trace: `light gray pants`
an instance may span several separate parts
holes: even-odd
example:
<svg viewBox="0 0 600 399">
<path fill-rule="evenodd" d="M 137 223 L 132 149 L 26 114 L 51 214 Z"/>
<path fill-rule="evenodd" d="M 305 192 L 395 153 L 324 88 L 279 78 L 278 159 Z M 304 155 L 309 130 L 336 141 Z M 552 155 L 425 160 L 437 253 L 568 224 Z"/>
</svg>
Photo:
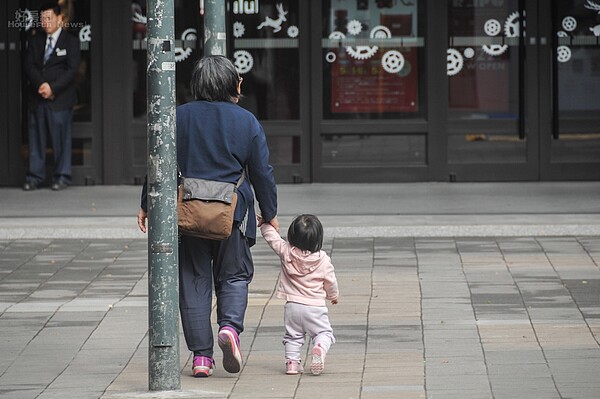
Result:
<svg viewBox="0 0 600 399">
<path fill-rule="evenodd" d="M 306 334 L 313 340 L 313 346 L 318 344 L 327 352 L 335 340 L 328 316 L 328 308 L 325 306 L 310 306 L 293 302 L 286 302 L 284 309 L 284 322 L 286 331 L 283 339 L 283 343 L 285 347 L 285 359 L 300 360 L 301 349 L 305 341 Z"/>
</svg>

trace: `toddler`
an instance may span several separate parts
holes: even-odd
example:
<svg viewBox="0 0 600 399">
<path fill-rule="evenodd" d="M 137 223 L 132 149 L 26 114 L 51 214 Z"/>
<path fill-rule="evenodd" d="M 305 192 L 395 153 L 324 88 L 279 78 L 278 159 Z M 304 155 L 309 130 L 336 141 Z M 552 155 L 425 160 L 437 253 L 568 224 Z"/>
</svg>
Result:
<svg viewBox="0 0 600 399">
<path fill-rule="evenodd" d="M 323 241 L 323 228 L 317 216 L 304 214 L 295 218 L 288 229 L 287 242 L 281 238 L 275 228 L 259 218 L 259 225 L 263 236 L 269 245 L 281 259 L 281 269 L 280 280 L 277 292 L 278 297 L 286 300 L 284 311 L 285 334 L 283 338 L 283 343 L 285 347 L 286 373 L 293 375 L 303 372 L 300 353 L 307 334 L 313 339 L 312 358 L 310 367 L 312 374 L 319 375 L 324 369 L 325 357 L 331 345 L 336 341 L 329 321 L 326 300 L 330 300 L 333 305 L 338 303 L 338 288 L 333 266 L 329 256 L 321 250 Z"/>
</svg>

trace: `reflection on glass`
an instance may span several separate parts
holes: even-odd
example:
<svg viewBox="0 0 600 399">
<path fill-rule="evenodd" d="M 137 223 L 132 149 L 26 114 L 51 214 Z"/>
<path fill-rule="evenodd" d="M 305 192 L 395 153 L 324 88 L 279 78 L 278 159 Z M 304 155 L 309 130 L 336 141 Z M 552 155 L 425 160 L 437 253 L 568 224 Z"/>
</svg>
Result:
<svg viewBox="0 0 600 399">
<path fill-rule="evenodd" d="M 473 2 L 449 2 L 449 35 L 450 41 L 447 53 L 447 71 L 449 82 L 449 119 L 498 119 L 515 121 L 513 132 L 517 132 L 517 121 L 519 117 L 519 62 L 519 38 L 522 19 L 518 9 L 519 0 L 508 0 L 501 2 L 491 2 L 475 7 Z"/>
<path fill-rule="evenodd" d="M 359 164 L 374 165 L 424 165 L 426 161 L 426 137 L 422 135 L 324 135 L 322 145 L 322 163 L 328 165 L 340 165 L 344 164 L 355 165 Z"/>
<path fill-rule="evenodd" d="M 286 164 L 299 164 L 300 162 L 301 146 L 300 148 L 301 140 L 300 136 L 268 136 L 267 138 L 270 155 L 270 162 L 277 165 Z"/>
<path fill-rule="evenodd" d="M 600 119 L 598 112 L 600 105 L 600 2 L 565 0 L 554 2 L 555 61 L 555 75 L 556 93 L 555 104 L 558 110 L 551 155 L 553 162 L 600 162 Z"/>
<path fill-rule="evenodd" d="M 93 166 L 92 151 L 92 138 L 87 138 L 83 139 L 73 138 L 72 141 L 72 165 L 77 166 Z"/>
<path fill-rule="evenodd" d="M 453 164 L 488 163 L 515 163 L 522 162 L 526 157 L 526 149 L 523 141 L 508 132 L 504 134 L 470 134 L 450 135 L 448 140 L 449 152 L 449 162 Z"/>
<path fill-rule="evenodd" d="M 193 66 L 200 54 L 198 43 L 198 27 L 203 25 L 198 2 L 176 2 L 175 7 L 175 60 L 177 64 L 176 71 L 176 96 L 177 104 L 181 104 L 192 100 L 189 83 Z M 133 119 L 145 123 L 147 111 L 147 76 L 146 71 L 147 41 L 147 28 L 146 23 L 147 15 L 146 0 L 132 0 L 131 16 L 132 26 L 133 81 Z"/>
<path fill-rule="evenodd" d="M 521 130 L 521 123 L 524 117 L 521 107 L 525 100 L 522 67 L 525 61 L 520 55 L 520 40 L 525 22 L 517 0 L 507 0 L 499 2 L 458 2 L 450 0 L 448 4 L 449 32 L 449 46 L 447 50 L 448 100 L 448 162 L 453 163 L 517 163 L 526 161 L 526 132 Z"/>
<path fill-rule="evenodd" d="M 252 112 L 261 120 L 298 120 L 300 115 L 299 96 L 300 91 L 298 37 L 304 33 L 299 31 L 298 0 L 240 0 L 232 2 L 230 12 L 230 37 L 234 37 L 233 46 L 233 57 L 237 70 L 244 77 L 240 105 Z"/>
<path fill-rule="evenodd" d="M 418 1 L 403 2 L 387 0 L 374 2 L 350 0 L 323 1 L 323 32 L 322 36 L 324 76 L 323 85 L 324 94 L 323 113 L 325 119 L 356 118 L 370 119 L 410 117 L 423 117 L 424 111 L 420 93 L 423 88 L 419 80 L 420 49 L 424 44 L 418 21 L 418 14 L 421 10 Z"/>
<path fill-rule="evenodd" d="M 146 23 L 146 0 L 132 0 L 132 33 L 133 73 L 133 116 L 134 120 L 146 121 L 146 110 L 147 106 L 146 101 L 147 94 L 146 93 L 146 38 L 147 34 Z"/>
<path fill-rule="evenodd" d="M 92 40 L 90 16 L 90 1 L 76 1 L 70 0 L 61 2 L 61 6 L 64 14 L 63 19 L 65 23 L 65 29 L 75 36 L 79 38 L 81 54 L 79 68 L 75 78 L 75 82 L 78 101 L 74 108 L 73 121 L 78 122 L 92 122 L 91 58 L 91 50 Z"/>
</svg>

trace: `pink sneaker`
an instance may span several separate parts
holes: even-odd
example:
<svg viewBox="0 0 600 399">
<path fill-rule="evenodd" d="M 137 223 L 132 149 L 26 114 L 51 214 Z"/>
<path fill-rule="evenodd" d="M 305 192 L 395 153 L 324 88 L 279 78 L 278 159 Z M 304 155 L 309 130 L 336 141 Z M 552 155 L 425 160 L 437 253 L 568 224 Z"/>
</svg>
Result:
<svg viewBox="0 0 600 399">
<path fill-rule="evenodd" d="M 312 357 L 311 364 L 310 368 L 313 375 L 318 375 L 322 373 L 324 369 L 325 360 L 326 354 L 325 350 L 319 345 L 315 345 L 312 350 Z"/>
<path fill-rule="evenodd" d="M 226 371 L 230 373 L 237 373 L 241 370 L 242 362 L 242 357 L 239 346 L 240 346 L 238 333 L 231 327 L 225 326 L 218 332 L 218 342 L 219 346 L 223 352 L 223 366 Z"/>
<path fill-rule="evenodd" d="M 295 360 L 289 359 L 287 360 L 286 361 L 286 374 L 291 375 L 295 375 L 303 373 L 304 371 L 302 364 L 301 364 L 300 360 Z"/>
<path fill-rule="evenodd" d="M 193 365 L 193 376 L 196 377 L 203 378 L 211 376 L 213 374 L 214 366 L 214 359 L 209 357 L 203 356 L 194 356 Z"/>
</svg>

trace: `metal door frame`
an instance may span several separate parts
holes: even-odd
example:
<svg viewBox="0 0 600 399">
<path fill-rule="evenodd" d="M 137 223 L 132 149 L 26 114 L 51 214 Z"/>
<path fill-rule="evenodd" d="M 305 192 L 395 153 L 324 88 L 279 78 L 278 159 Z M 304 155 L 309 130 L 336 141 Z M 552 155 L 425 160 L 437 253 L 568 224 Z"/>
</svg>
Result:
<svg viewBox="0 0 600 399">
<path fill-rule="evenodd" d="M 553 162 L 551 157 L 552 147 L 552 141 L 555 140 L 554 134 L 558 131 L 557 120 L 558 109 L 555 109 L 555 100 L 559 93 L 554 89 L 554 78 L 553 73 L 557 65 L 557 56 L 555 51 L 557 36 L 553 31 L 553 25 L 554 17 L 553 13 L 555 0 L 549 5 L 543 6 L 543 0 L 538 0 L 539 30 L 539 36 L 545 42 L 540 44 L 539 59 L 539 76 L 540 86 L 539 90 L 540 106 L 540 143 L 539 147 L 540 155 L 540 179 L 551 181 L 565 180 L 569 181 L 580 180 L 600 180 L 600 163 L 591 163 L 575 162 L 565 163 Z M 580 125 L 587 125 L 592 124 L 598 126 L 600 123 L 600 119 L 580 120 Z"/>
</svg>

